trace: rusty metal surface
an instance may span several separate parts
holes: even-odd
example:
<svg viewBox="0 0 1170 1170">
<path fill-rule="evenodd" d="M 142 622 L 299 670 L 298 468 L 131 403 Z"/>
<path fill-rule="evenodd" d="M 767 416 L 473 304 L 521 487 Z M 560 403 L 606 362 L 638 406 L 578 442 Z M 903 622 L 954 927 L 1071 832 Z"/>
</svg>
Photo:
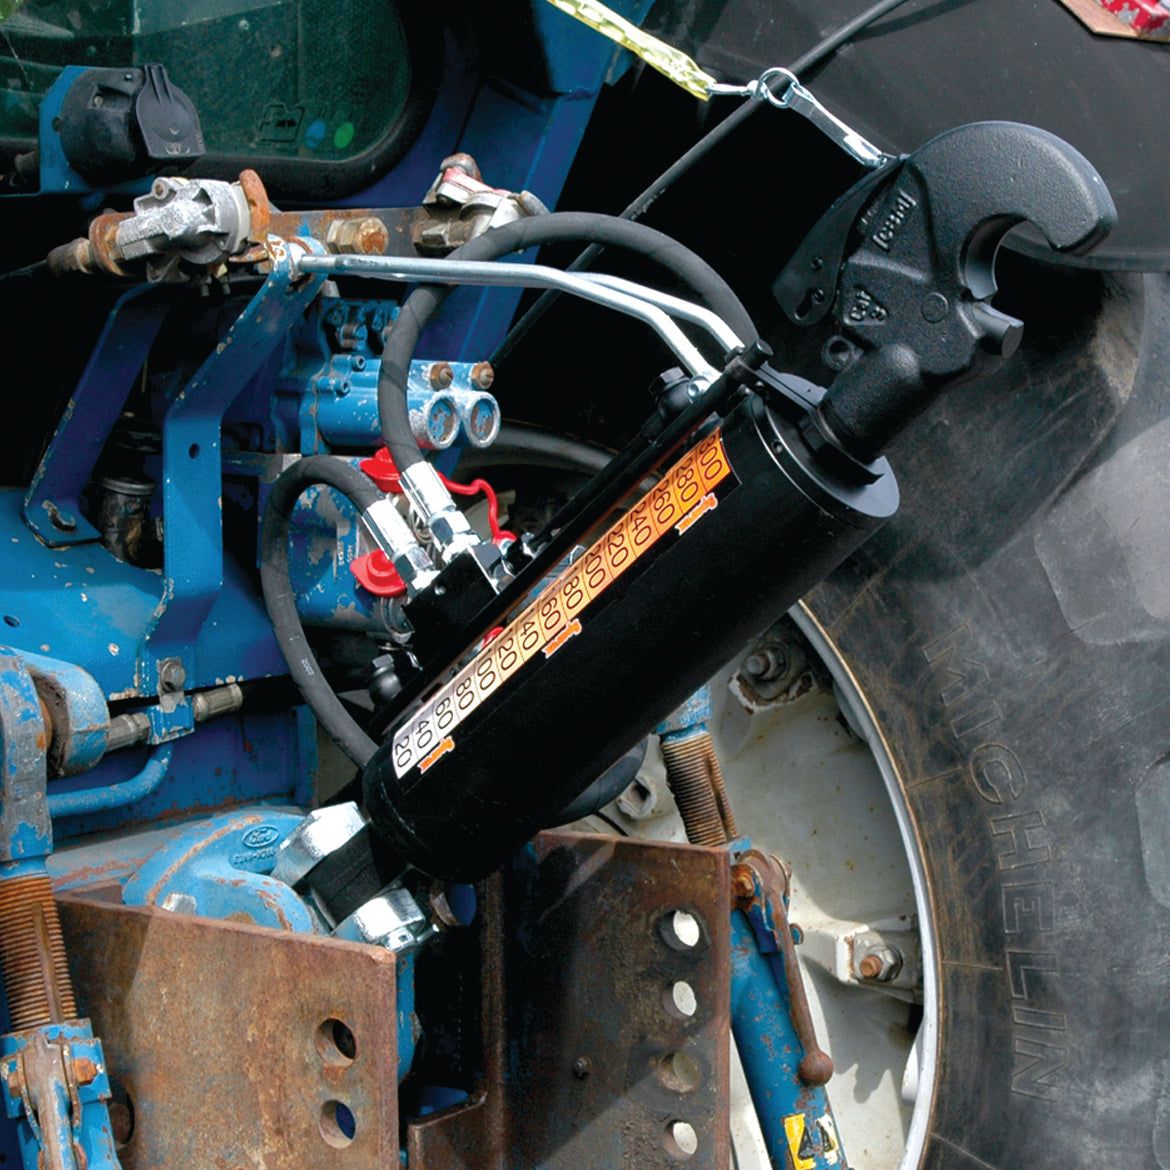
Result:
<svg viewBox="0 0 1170 1170">
<path fill-rule="evenodd" d="M 417 256 L 411 236 L 412 226 L 420 212 L 415 208 L 384 208 L 378 209 L 339 208 L 271 213 L 269 232 L 287 239 L 308 234 L 324 243 L 334 242 L 352 231 L 356 236 L 351 242 L 353 250 L 396 256 Z M 374 222 L 381 226 L 382 231 L 372 230 Z"/>
<path fill-rule="evenodd" d="M 423 1170 L 498 1170 L 518 1166 L 555 1170 L 650 1170 L 688 1164 L 708 1170 L 725 1170 L 728 1164 L 729 960 L 729 872 L 726 851 L 558 832 L 537 837 L 527 864 L 507 876 L 503 930 L 484 929 L 485 980 L 500 983 L 506 1009 L 487 1030 L 488 1074 L 479 1101 L 409 1127 L 411 1163 Z M 678 909 L 694 916 L 701 935 L 695 947 L 681 946 L 670 922 Z M 671 1125 L 677 1121 L 693 1126 L 698 1149 L 688 1158 L 671 1146 Z M 677 1008 L 672 992 L 676 983 L 687 983 L 694 994 L 695 1011 L 690 1017 Z"/>
<path fill-rule="evenodd" d="M 103 1044 L 111 1077 L 127 1091 L 133 1111 L 133 1130 L 120 1155 L 124 1170 L 253 1170 L 377 1170 L 398 1164 L 395 960 L 388 952 L 345 942 L 106 903 L 70 893 L 57 900 L 79 1001 Z M 339 1020 L 351 1030 L 356 1047 L 352 1059 L 335 1042 L 331 1020 Z M 355 1123 L 352 1142 L 337 1128 L 335 1101 L 351 1110 Z"/>
</svg>

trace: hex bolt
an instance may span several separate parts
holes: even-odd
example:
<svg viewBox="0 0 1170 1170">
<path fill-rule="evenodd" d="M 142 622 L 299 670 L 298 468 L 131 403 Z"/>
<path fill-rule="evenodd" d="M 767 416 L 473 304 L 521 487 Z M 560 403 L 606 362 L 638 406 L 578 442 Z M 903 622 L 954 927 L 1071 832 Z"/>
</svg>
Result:
<svg viewBox="0 0 1170 1170">
<path fill-rule="evenodd" d="M 779 648 L 768 646 L 754 652 L 744 662 L 743 669 L 746 674 L 759 681 L 773 681 L 782 677 L 788 673 L 789 665 L 786 656 Z"/>
<path fill-rule="evenodd" d="M 432 363 L 428 375 L 428 379 L 432 388 L 436 390 L 443 390 L 450 386 L 454 379 L 454 372 L 452 366 L 446 361 Z"/>
<path fill-rule="evenodd" d="M 78 1085 L 83 1086 L 93 1083 L 96 1079 L 99 1071 L 95 1062 L 87 1057 L 76 1057 L 73 1061 L 73 1074 Z"/>
<path fill-rule="evenodd" d="M 46 501 L 44 505 L 53 527 L 60 531 L 71 532 L 75 530 L 77 526 L 76 518 L 67 510 L 58 507 L 50 501 Z"/>
<path fill-rule="evenodd" d="M 887 945 L 878 945 L 868 950 L 860 959 L 857 965 L 858 973 L 862 979 L 872 982 L 891 982 L 901 970 L 903 960 L 901 955 L 894 947 Z"/>
<path fill-rule="evenodd" d="M 733 900 L 737 902 L 749 902 L 755 897 L 755 882 L 751 868 L 746 865 L 738 864 L 732 867 L 731 878 L 731 889 Z"/>
<path fill-rule="evenodd" d="M 580 1056 L 574 1060 L 572 1067 L 572 1074 L 575 1079 L 580 1080 L 584 1080 L 588 1078 L 592 1070 L 592 1064 L 589 1058 L 584 1056 Z"/>
<path fill-rule="evenodd" d="M 477 388 L 483 390 L 489 389 L 494 382 L 494 370 L 489 362 L 477 362 L 472 368 L 470 376 L 472 384 Z"/>
<path fill-rule="evenodd" d="M 167 693 L 173 693 L 182 690 L 186 680 L 186 672 L 180 659 L 174 658 L 164 660 L 159 664 L 158 677 L 160 690 Z"/>
<path fill-rule="evenodd" d="M 326 246 L 329 252 L 337 254 L 383 255 L 389 243 L 389 232 L 383 221 L 372 215 L 353 219 L 335 220 L 330 224 L 326 234 Z"/>
</svg>

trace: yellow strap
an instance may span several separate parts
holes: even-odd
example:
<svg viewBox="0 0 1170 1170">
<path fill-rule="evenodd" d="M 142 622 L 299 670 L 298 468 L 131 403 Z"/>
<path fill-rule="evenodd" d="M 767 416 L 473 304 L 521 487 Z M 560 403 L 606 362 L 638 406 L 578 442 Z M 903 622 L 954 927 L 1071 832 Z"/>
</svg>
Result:
<svg viewBox="0 0 1170 1170">
<path fill-rule="evenodd" d="M 632 52 L 668 78 L 704 102 L 711 96 L 711 86 L 716 84 L 716 79 L 701 69 L 694 60 L 676 48 L 645 32 L 597 0 L 548 0 L 558 9 L 574 17 L 608 38 Z"/>
</svg>

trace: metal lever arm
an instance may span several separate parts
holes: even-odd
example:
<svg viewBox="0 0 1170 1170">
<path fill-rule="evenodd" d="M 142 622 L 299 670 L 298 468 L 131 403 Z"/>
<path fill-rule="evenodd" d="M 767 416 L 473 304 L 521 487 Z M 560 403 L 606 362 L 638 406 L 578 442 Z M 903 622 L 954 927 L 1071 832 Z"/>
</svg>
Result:
<svg viewBox="0 0 1170 1170">
<path fill-rule="evenodd" d="M 995 255 L 1006 233 L 1020 223 L 1031 222 L 1056 251 L 1086 251 L 1106 235 L 1117 219 L 1113 202 L 1100 175 L 1080 153 L 1058 137 L 1028 125 L 987 121 L 959 127 L 936 138 L 909 156 L 887 184 L 865 189 L 870 200 L 851 227 L 855 243 L 837 275 L 833 307 L 840 331 L 852 347 L 853 359 L 831 385 L 819 410 L 826 436 L 859 460 L 872 460 L 947 387 L 986 374 L 1018 346 L 1023 323 L 993 309 Z M 785 281 L 797 264 L 813 269 L 815 260 L 804 246 L 776 285 L 788 315 L 805 273 Z M 840 218 L 848 196 L 829 210 Z"/>
</svg>

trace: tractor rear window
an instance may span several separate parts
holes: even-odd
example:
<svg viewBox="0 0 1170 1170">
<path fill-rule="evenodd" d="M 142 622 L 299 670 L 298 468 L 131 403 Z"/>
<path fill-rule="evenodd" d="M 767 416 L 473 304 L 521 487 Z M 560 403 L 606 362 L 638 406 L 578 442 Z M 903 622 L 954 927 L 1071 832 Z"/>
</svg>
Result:
<svg viewBox="0 0 1170 1170">
<path fill-rule="evenodd" d="M 392 0 L 42 0 L 27 0 L 0 24 L 0 139 L 11 149 L 35 143 L 39 99 L 65 65 L 120 67 L 159 62 L 199 110 L 208 153 L 262 164 L 265 159 L 340 162 L 379 150 L 403 119 L 415 80 L 404 22 Z"/>
</svg>

